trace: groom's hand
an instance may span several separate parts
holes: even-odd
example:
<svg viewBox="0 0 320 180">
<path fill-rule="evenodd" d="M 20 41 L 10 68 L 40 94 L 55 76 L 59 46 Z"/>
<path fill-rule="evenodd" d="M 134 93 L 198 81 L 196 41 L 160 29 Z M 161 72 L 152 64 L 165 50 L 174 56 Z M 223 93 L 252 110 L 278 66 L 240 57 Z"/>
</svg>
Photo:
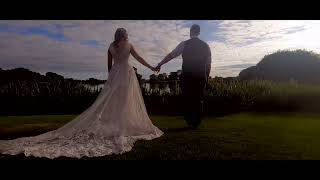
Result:
<svg viewBox="0 0 320 180">
<path fill-rule="evenodd" d="M 156 71 L 159 72 L 160 72 L 161 68 L 161 65 L 158 64 L 155 68 Z"/>
</svg>

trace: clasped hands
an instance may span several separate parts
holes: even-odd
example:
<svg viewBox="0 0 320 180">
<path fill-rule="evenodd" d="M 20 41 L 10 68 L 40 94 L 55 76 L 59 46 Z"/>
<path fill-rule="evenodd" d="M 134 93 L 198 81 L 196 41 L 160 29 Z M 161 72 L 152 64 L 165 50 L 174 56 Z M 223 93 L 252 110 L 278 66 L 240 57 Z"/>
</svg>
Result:
<svg viewBox="0 0 320 180">
<path fill-rule="evenodd" d="M 160 62 L 156 67 L 151 67 L 150 69 L 155 72 L 158 73 L 160 72 L 161 68 Z"/>
</svg>

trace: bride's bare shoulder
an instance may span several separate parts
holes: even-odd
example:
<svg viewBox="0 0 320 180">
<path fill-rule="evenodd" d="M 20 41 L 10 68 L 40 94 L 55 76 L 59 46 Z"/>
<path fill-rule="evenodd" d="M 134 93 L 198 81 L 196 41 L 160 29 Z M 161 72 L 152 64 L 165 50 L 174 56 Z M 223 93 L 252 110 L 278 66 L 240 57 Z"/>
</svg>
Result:
<svg viewBox="0 0 320 180">
<path fill-rule="evenodd" d="M 134 49 L 134 47 L 132 43 L 130 42 L 128 42 L 128 47 L 129 45 L 130 50 L 133 49 Z"/>
</svg>

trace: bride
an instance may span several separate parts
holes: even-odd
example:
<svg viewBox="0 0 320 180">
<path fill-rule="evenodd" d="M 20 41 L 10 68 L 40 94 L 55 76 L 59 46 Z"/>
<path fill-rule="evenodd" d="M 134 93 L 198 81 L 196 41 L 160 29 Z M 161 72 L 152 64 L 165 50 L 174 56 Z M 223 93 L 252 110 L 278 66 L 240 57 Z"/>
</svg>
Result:
<svg viewBox="0 0 320 180">
<path fill-rule="evenodd" d="M 25 137 L 12 140 L 4 140 L 0 141 L 0 153 L 15 155 L 23 152 L 26 156 L 45 157 L 53 159 L 60 156 L 80 158 L 84 156 L 92 157 L 103 156 L 113 154 L 119 154 L 130 151 L 137 140 L 149 140 L 160 137 L 163 133 L 161 130 L 154 126 L 148 116 L 137 78 L 132 66 L 128 63 L 130 54 L 142 64 L 154 71 L 157 69 L 150 66 L 135 50 L 132 44 L 128 42 L 128 35 L 126 30 L 122 28 L 118 28 L 115 33 L 115 38 L 114 42 L 110 44 L 108 51 L 108 68 L 109 74 L 108 79 L 99 95 L 92 106 L 78 116 L 73 120 L 60 128 L 34 137 Z"/>
</svg>

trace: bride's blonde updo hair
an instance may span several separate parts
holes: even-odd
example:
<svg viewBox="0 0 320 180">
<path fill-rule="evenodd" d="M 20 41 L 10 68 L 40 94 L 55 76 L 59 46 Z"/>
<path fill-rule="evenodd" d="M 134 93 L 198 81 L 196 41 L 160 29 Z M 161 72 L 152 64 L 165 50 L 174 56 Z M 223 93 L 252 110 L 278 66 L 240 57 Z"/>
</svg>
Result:
<svg viewBox="0 0 320 180">
<path fill-rule="evenodd" d="M 118 48 L 118 43 L 125 38 L 126 33 L 127 33 L 126 29 L 122 28 L 118 28 L 115 33 L 114 38 L 114 42 L 113 42 L 116 48 L 117 46 Z"/>
</svg>

